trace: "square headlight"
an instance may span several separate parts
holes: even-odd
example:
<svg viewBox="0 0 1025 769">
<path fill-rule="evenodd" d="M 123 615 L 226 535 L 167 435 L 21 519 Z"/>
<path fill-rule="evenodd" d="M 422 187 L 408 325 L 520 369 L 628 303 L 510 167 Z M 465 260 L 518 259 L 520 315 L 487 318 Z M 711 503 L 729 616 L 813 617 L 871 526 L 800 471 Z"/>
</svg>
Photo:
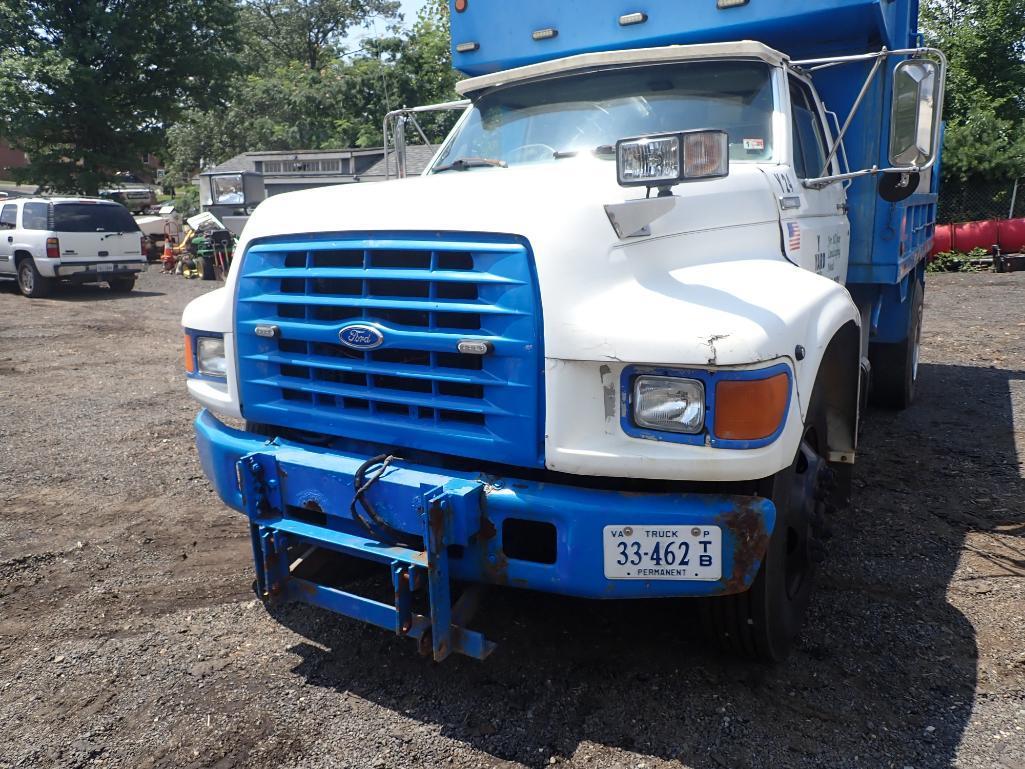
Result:
<svg viewBox="0 0 1025 769">
<path fill-rule="evenodd" d="M 661 431 L 695 435 L 703 432 L 705 421 L 705 393 L 703 384 L 700 380 L 658 376 L 642 376 L 637 378 L 634 385 L 633 402 L 634 420 L 638 427 Z"/>
<path fill-rule="evenodd" d="M 617 169 L 620 186 L 657 186 L 678 181 L 681 176 L 681 141 L 679 135 L 648 137 L 620 141 L 617 146 Z"/>
<path fill-rule="evenodd" d="M 223 338 L 217 337 L 198 337 L 197 344 L 197 361 L 199 374 L 206 376 L 225 378 L 227 373 L 227 363 Z"/>
</svg>

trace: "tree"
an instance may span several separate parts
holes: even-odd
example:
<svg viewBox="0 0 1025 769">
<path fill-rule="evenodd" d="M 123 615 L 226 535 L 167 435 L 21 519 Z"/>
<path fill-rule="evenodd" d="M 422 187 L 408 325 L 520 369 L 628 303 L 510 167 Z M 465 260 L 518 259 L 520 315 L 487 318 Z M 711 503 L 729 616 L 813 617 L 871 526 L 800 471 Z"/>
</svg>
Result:
<svg viewBox="0 0 1025 769">
<path fill-rule="evenodd" d="M 5 35 L 0 57 L 0 135 L 30 155 L 29 167 L 14 171 L 15 178 L 59 190 L 94 194 L 116 171 L 141 169 L 143 155 L 159 152 L 164 146 L 166 126 L 187 109 L 207 109 L 220 102 L 237 43 L 238 10 L 233 0 L 163 0 L 159 3 L 144 3 L 131 0 L 0 0 L 0 29 Z"/>
<path fill-rule="evenodd" d="M 945 107 L 947 126 L 942 174 L 945 180 L 965 184 L 974 181 L 1010 180 L 1025 174 L 1025 16 L 1025 0 L 926 0 L 922 7 L 922 23 L 928 42 L 944 51 L 950 62 Z"/>
<path fill-rule="evenodd" d="M 353 146 L 382 146 L 382 124 L 384 116 L 393 109 L 450 101 L 460 98 L 454 88 L 459 77 L 452 67 L 449 37 L 449 10 L 447 0 L 431 0 L 420 12 L 417 20 L 407 37 L 395 37 L 367 42 L 364 55 L 354 58 L 342 73 L 343 92 L 342 105 L 343 111 L 338 126 L 346 144 Z M 452 127 L 458 112 L 420 114 L 418 121 L 433 144 L 440 142 Z"/>
<path fill-rule="evenodd" d="M 257 54 L 257 62 L 301 63 L 311 71 L 317 72 L 335 60 L 341 52 L 341 42 L 352 29 L 366 26 L 376 18 L 395 19 L 400 5 L 396 0 L 247 0 L 242 9 L 247 46 L 251 54 Z"/>
<path fill-rule="evenodd" d="M 390 109 L 455 99 L 456 76 L 451 67 L 447 0 L 432 0 L 419 14 L 411 30 L 363 42 L 361 50 L 348 54 L 342 53 L 338 30 L 349 30 L 367 22 L 367 8 L 380 17 L 394 12 L 394 3 L 340 3 L 353 10 L 328 37 L 324 30 L 310 37 L 309 27 L 294 20 L 271 33 L 269 26 L 257 35 L 251 20 L 257 3 L 250 3 L 243 24 L 245 58 L 251 67 L 233 81 L 231 102 L 218 112 L 191 111 L 169 131 L 169 163 L 178 176 L 189 176 L 204 164 L 216 164 L 244 151 L 382 146 L 382 119 Z M 455 116 L 451 113 L 440 116 L 425 116 L 421 122 L 432 141 L 439 141 L 447 132 Z M 295 13 L 296 0 L 258 0 L 269 20 Z M 315 20 L 324 16 L 314 5 L 337 6 L 337 0 L 307 1 L 304 6 Z M 318 45 L 311 60 L 305 40 L 328 40 Z"/>
</svg>

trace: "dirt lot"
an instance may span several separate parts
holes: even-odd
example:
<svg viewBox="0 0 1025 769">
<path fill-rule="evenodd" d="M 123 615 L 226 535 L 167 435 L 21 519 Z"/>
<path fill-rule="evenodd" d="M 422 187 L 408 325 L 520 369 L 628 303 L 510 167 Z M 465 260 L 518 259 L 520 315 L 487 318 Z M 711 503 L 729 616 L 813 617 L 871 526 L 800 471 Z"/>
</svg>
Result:
<svg viewBox="0 0 1025 769">
<path fill-rule="evenodd" d="M 872 413 L 863 438 L 856 504 L 836 525 L 836 534 L 799 651 L 787 664 L 772 670 L 724 659 L 700 644 L 690 608 L 677 603 L 600 604 L 497 591 L 478 624 L 501 644 L 486 664 L 457 658 L 435 667 L 416 656 L 412 643 L 315 610 L 297 606 L 269 613 L 252 597 L 249 543 L 241 517 L 223 508 L 203 478 L 194 454 L 190 421 L 197 409 L 183 396 L 178 319 L 186 302 L 212 286 L 150 272 L 128 298 L 89 287 L 30 302 L 0 284 L 0 590 L 0 767 L 542 767 L 879 767 L 1025 768 L 1025 274 L 942 276 L 930 280 L 920 404 L 906 414 Z"/>
</svg>

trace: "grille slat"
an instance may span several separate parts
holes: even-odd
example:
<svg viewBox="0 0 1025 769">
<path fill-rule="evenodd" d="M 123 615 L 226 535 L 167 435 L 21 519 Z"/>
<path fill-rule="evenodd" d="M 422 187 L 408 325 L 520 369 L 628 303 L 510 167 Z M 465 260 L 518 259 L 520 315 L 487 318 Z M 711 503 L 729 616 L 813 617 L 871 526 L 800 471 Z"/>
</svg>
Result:
<svg viewBox="0 0 1025 769">
<path fill-rule="evenodd" d="M 289 292 L 280 294 L 262 294 L 242 299 L 247 303 L 258 304 L 291 305 L 358 308 L 362 309 L 411 310 L 452 313 L 466 313 L 496 315 L 523 315 L 523 313 L 482 303 L 470 303 L 442 301 L 425 301 L 418 299 L 385 299 L 326 296 L 294 293 Z"/>
<path fill-rule="evenodd" d="M 531 253 L 513 238 L 431 234 L 420 237 L 328 239 L 257 244 L 249 249 L 241 262 L 237 324 L 242 409 L 248 420 L 394 446 L 416 448 L 513 464 L 542 466 L 542 384 L 543 360 L 540 304 Z M 339 333 L 351 323 L 370 324 L 383 334 L 383 344 L 375 350 L 357 351 L 340 344 Z M 461 354 L 457 344 L 464 339 L 486 340 L 493 346 L 486 357 Z M 277 326 L 272 339 L 255 335 L 256 326 Z"/>
<path fill-rule="evenodd" d="M 303 279 L 357 279 L 380 280 L 410 280 L 410 271 L 393 269 L 311 268 L 301 270 Z M 499 276 L 466 271 L 454 271 L 432 270 L 430 274 L 431 280 L 440 283 L 459 283 L 501 285 L 522 285 L 521 281 Z M 246 279 L 285 279 L 297 277 L 298 268 L 280 268 L 264 270 L 246 275 Z"/>
<path fill-rule="evenodd" d="M 266 354 L 247 356 L 247 360 L 289 366 L 300 366 L 325 371 L 378 375 L 400 375 L 404 377 L 450 383 L 482 386 L 499 385 L 510 387 L 527 387 L 522 383 L 501 382 L 493 375 L 485 372 L 449 371 L 436 366 L 426 367 L 414 367 L 395 364 L 389 365 L 359 362 L 344 363 L 314 355 L 303 356 L 289 355 Z"/>
<path fill-rule="evenodd" d="M 510 416 L 507 412 L 490 405 L 484 401 L 465 398 L 435 396 L 429 393 L 424 394 L 378 387 L 373 388 L 373 394 L 368 393 L 370 388 L 345 386 L 318 380 L 297 381 L 293 378 L 284 376 L 252 380 L 255 385 L 285 390 L 293 389 L 308 393 L 316 393 L 338 397 L 364 399 L 371 397 L 374 401 L 381 403 L 443 409 L 451 411 L 500 416 Z"/>
</svg>

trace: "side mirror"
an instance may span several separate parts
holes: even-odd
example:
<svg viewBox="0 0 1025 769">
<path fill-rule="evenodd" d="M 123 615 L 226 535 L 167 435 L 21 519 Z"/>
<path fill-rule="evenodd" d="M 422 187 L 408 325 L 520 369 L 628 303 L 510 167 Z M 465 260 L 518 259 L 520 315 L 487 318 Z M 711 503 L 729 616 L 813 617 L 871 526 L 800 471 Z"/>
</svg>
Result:
<svg viewBox="0 0 1025 769">
<path fill-rule="evenodd" d="M 940 88 L 941 81 L 940 66 L 934 61 L 923 59 L 914 59 L 901 62 L 895 69 L 894 76 L 889 157 L 891 164 L 896 167 L 922 167 L 931 163 L 936 155 L 939 130 L 941 97 Z"/>
</svg>

